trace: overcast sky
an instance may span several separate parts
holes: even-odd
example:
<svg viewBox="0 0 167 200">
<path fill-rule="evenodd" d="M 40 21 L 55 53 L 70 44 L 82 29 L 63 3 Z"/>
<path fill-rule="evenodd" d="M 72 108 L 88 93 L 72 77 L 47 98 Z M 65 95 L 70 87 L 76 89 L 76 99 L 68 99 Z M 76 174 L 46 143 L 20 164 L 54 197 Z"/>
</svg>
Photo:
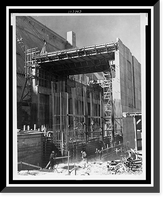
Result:
<svg viewBox="0 0 167 200">
<path fill-rule="evenodd" d="M 139 62 L 141 61 L 140 54 L 140 16 L 138 15 L 91 15 L 87 15 L 83 16 L 76 14 L 77 15 L 59 16 L 32 16 L 39 21 L 52 30 L 66 39 L 66 33 L 69 31 L 74 31 L 76 34 L 77 47 L 80 47 L 92 45 L 116 41 L 116 38 L 120 38 L 123 43 L 129 48 L 133 55 L 137 58 Z"/>
</svg>

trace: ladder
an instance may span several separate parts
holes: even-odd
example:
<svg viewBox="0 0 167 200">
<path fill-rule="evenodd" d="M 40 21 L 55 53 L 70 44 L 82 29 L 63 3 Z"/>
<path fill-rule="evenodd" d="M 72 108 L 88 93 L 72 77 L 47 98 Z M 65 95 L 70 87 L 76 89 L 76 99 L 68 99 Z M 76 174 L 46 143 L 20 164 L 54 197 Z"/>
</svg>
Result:
<svg viewBox="0 0 167 200">
<path fill-rule="evenodd" d="M 104 79 L 101 84 L 101 85 L 103 89 L 104 108 L 104 117 L 106 126 L 104 131 L 110 132 L 113 138 L 114 136 L 114 112 L 112 91 L 112 87 L 113 69 L 112 64 L 110 67 L 110 71 L 106 72 L 103 72 L 103 79 Z"/>
</svg>

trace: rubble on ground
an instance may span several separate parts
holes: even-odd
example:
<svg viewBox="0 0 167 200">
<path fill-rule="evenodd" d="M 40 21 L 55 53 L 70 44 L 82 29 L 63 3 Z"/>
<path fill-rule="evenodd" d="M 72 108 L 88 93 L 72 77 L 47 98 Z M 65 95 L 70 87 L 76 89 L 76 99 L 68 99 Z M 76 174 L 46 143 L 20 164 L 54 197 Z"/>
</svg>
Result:
<svg viewBox="0 0 167 200">
<path fill-rule="evenodd" d="M 139 153 L 131 149 L 128 158 L 124 157 L 120 160 L 110 160 L 103 162 L 100 160 L 89 162 L 85 161 L 82 161 L 78 163 L 70 163 L 68 166 L 68 163 L 62 163 L 54 166 L 54 169 L 31 170 L 23 170 L 18 173 L 19 175 L 30 176 L 41 175 L 39 174 L 45 175 L 49 173 L 53 173 L 57 175 L 79 175 L 83 176 L 100 175 L 118 175 L 125 174 L 123 175 L 139 174 L 139 175 L 143 172 L 142 169 L 142 155 Z"/>
</svg>

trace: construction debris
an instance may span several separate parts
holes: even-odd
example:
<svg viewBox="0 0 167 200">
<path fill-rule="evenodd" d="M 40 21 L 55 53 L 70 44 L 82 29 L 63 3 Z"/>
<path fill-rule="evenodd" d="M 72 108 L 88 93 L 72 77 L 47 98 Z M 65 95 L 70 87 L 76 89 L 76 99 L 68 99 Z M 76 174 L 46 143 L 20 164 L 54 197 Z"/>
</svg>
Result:
<svg viewBox="0 0 167 200">
<path fill-rule="evenodd" d="M 31 175 L 31 176 L 43 174 L 42 175 L 52 174 L 58 175 L 83 176 L 104 175 L 114 175 L 129 174 L 127 175 L 134 174 L 141 174 L 142 172 L 142 154 L 132 149 L 128 151 L 129 155 L 128 157 L 122 157 L 122 159 L 118 160 L 104 161 L 106 162 L 98 161 L 92 161 L 86 162 L 86 165 L 84 160 L 78 163 L 73 163 L 67 164 L 69 163 L 63 163 L 55 165 L 53 169 L 49 169 L 31 170 L 21 171 L 20 170 L 19 175 Z"/>
<path fill-rule="evenodd" d="M 110 171 L 115 174 L 125 173 L 129 173 L 142 172 L 142 154 L 141 154 L 138 152 L 132 149 L 126 152 L 130 153 L 129 154 L 128 158 L 124 157 L 124 158 L 121 159 L 123 160 L 108 161 L 107 164 L 108 171 Z"/>
</svg>

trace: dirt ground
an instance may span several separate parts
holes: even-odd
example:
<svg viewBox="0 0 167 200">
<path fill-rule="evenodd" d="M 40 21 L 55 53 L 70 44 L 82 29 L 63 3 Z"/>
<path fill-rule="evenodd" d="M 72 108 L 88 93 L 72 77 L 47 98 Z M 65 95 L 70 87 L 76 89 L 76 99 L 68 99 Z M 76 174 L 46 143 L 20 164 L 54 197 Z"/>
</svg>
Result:
<svg viewBox="0 0 167 200">
<path fill-rule="evenodd" d="M 125 168 L 124 169 L 124 165 L 120 165 L 116 168 L 118 169 L 117 171 L 115 167 L 114 170 L 111 170 L 107 167 L 108 165 L 107 161 L 102 162 L 102 161 L 98 160 L 100 161 L 96 161 L 88 162 L 82 161 L 78 163 L 70 163 L 68 168 L 68 164 L 67 163 L 63 163 L 56 165 L 55 165 L 53 170 L 51 169 L 32 170 L 23 170 L 19 172 L 18 171 L 18 175 L 23 176 L 44 176 L 42 177 L 48 176 L 52 176 L 56 175 L 58 177 L 67 176 L 65 175 L 74 176 L 92 176 L 101 175 L 106 176 L 106 175 L 125 174 L 141 174 L 143 170 L 133 171 L 130 170 L 130 171 Z"/>
<path fill-rule="evenodd" d="M 19 177 L 23 177 L 26 176 L 30 177 L 34 176 L 41 177 L 59 177 L 80 176 L 104 176 L 125 175 L 139 175 L 143 173 L 142 164 L 142 157 L 137 156 L 133 161 L 126 158 L 128 158 L 126 154 L 121 156 L 118 154 L 104 154 L 103 157 L 95 156 L 97 157 L 88 158 L 88 160 L 77 161 L 68 163 L 61 163 L 54 165 L 54 169 L 44 169 L 46 168 L 39 170 L 22 170 L 18 172 Z"/>
</svg>

